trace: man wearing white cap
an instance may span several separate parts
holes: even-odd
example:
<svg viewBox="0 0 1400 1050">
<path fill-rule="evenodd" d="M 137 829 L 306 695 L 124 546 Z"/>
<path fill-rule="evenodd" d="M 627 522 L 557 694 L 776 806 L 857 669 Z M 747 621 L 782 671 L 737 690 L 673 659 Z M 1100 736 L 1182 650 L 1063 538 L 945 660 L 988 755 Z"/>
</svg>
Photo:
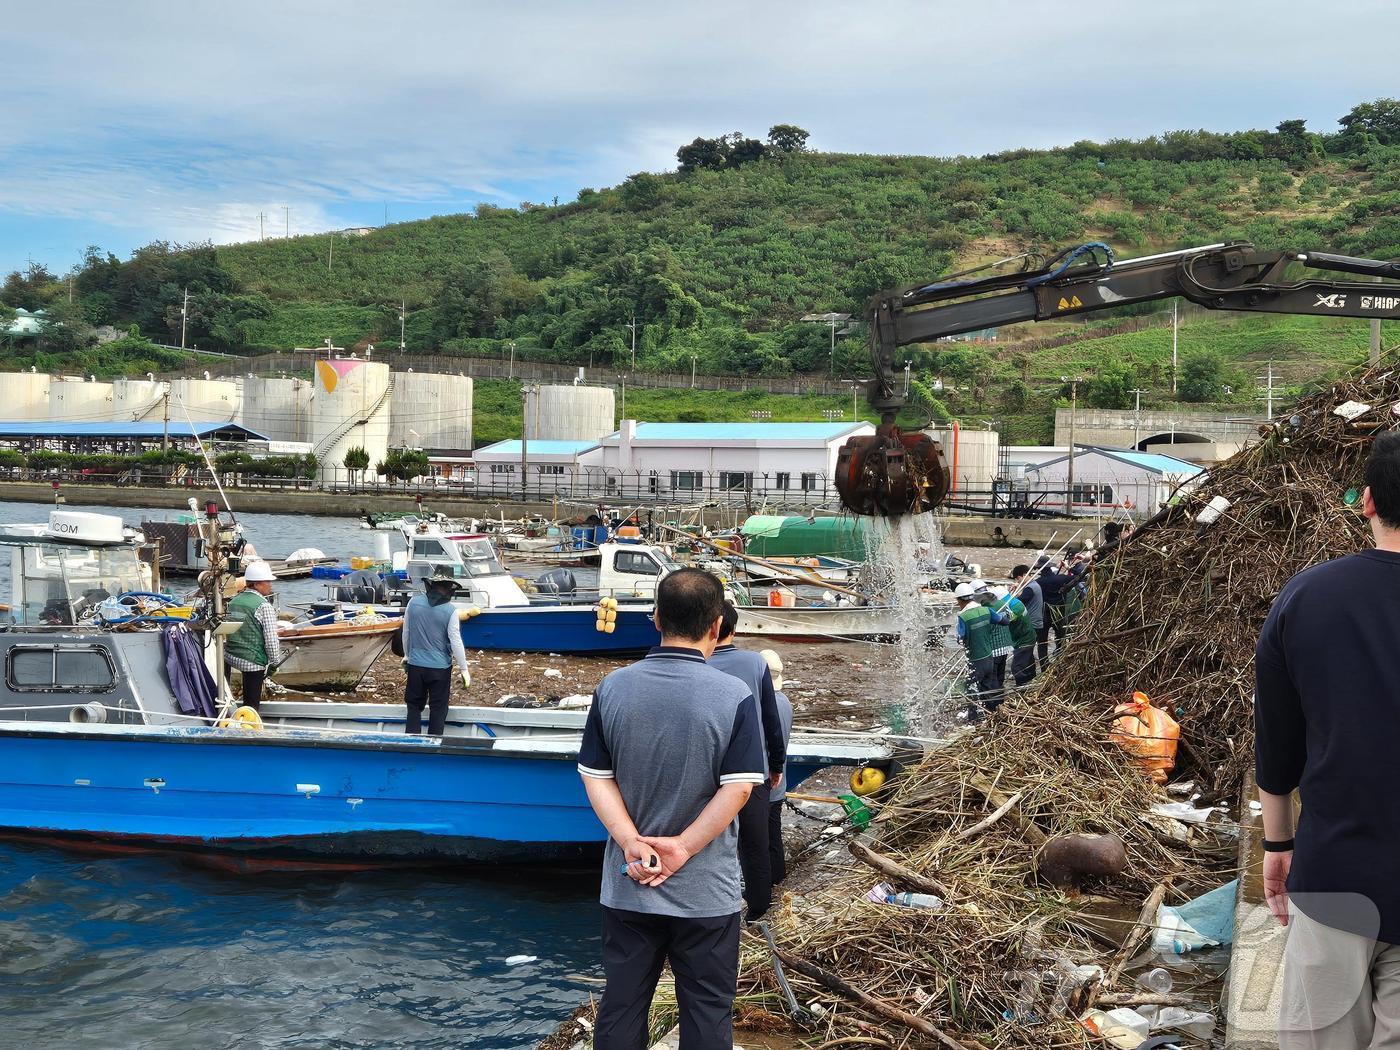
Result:
<svg viewBox="0 0 1400 1050">
<path fill-rule="evenodd" d="M 275 578 L 266 561 L 254 560 L 247 564 L 244 575 L 245 589 L 231 600 L 225 610 L 225 616 L 228 621 L 241 623 L 239 630 L 228 637 L 225 646 L 225 661 L 229 668 L 240 672 L 242 679 L 242 703 L 258 711 L 268 669 L 281 661 L 281 651 L 275 610 L 269 599 Z"/>
<path fill-rule="evenodd" d="M 776 785 L 771 788 L 769 807 L 769 848 L 772 885 L 779 885 L 786 877 L 786 862 L 782 831 L 782 815 L 786 784 L 785 770 Z M 769 648 L 760 652 L 769 667 L 783 736 L 784 751 L 785 755 L 790 741 L 793 718 L 793 707 L 783 691 L 783 676 L 784 664 L 778 653 Z"/>
</svg>

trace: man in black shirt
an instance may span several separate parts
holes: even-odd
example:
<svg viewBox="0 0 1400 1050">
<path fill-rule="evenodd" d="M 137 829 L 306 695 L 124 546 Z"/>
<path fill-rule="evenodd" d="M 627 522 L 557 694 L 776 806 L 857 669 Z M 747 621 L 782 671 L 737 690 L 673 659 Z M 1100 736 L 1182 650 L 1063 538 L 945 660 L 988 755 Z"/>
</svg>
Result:
<svg viewBox="0 0 1400 1050">
<path fill-rule="evenodd" d="M 1049 637 L 1053 630 L 1055 637 L 1055 651 L 1057 656 L 1066 643 L 1065 606 L 1065 590 L 1074 583 L 1070 576 L 1057 571 L 1047 556 L 1042 555 L 1037 558 L 1034 568 L 1034 578 L 1040 587 L 1044 605 L 1042 623 L 1037 632 L 1037 653 L 1039 666 L 1042 672 L 1049 666 Z"/>
<path fill-rule="evenodd" d="M 1256 647 L 1256 767 L 1265 836 L 1263 873 L 1266 901 L 1288 931 L 1280 1037 L 1283 1050 L 1351 1050 L 1400 1046 L 1400 796 L 1394 775 L 1400 748 L 1400 693 L 1395 684 L 1400 645 L 1400 434 L 1388 433 L 1373 441 L 1362 504 L 1376 547 L 1308 568 L 1289 580 L 1275 601 Z M 1301 795 L 1302 813 L 1295 832 L 1292 791 Z"/>
</svg>

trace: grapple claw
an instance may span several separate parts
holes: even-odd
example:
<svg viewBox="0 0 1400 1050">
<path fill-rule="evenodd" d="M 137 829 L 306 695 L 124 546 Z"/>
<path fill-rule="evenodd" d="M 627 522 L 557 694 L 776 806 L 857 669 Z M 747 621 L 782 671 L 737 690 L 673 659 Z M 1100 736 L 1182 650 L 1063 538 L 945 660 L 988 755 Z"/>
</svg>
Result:
<svg viewBox="0 0 1400 1050">
<path fill-rule="evenodd" d="M 925 433 L 905 435 L 892 423 L 883 423 L 873 436 L 849 438 L 838 451 L 835 482 L 843 506 L 859 515 L 892 517 L 929 511 L 941 503 L 948 491 L 950 479 L 940 444 Z"/>
</svg>

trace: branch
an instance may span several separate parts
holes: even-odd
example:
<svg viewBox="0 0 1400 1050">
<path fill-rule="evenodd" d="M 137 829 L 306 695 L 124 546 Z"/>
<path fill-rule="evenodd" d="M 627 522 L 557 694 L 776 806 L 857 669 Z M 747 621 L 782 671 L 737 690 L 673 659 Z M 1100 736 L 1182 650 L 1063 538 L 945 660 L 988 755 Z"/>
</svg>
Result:
<svg viewBox="0 0 1400 1050">
<path fill-rule="evenodd" d="M 874 1013 L 935 1039 L 943 1046 L 952 1050 L 969 1050 L 969 1045 L 954 1039 L 926 1020 L 856 988 L 835 975 L 807 961 L 779 950 L 774 950 L 778 957 L 789 968 L 814 980 L 828 989 L 860 1005 Z"/>
<path fill-rule="evenodd" d="M 950 839 L 950 843 L 962 841 L 974 837 L 994 824 L 1014 808 L 1023 796 L 1023 792 L 1019 792 L 1007 799 L 991 814 L 976 824 L 960 831 Z"/>
<path fill-rule="evenodd" d="M 852 839 L 847 846 L 853 856 L 878 872 L 902 884 L 912 886 L 916 891 L 935 894 L 946 901 L 950 899 L 951 895 L 947 887 L 933 879 L 919 874 L 893 860 Z"/>
</svg>

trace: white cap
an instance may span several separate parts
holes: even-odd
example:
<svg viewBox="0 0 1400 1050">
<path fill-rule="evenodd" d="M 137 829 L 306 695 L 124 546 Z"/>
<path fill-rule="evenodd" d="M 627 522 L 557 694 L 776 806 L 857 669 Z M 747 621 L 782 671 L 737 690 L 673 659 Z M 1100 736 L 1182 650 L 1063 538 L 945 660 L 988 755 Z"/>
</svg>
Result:
<svg viewBox="0 0 1400 1050">
<path fill-rule="evenodd" d="M 780 691 L 783 687 L 783 675 L 784 665 L 781 657 L 775 650 L 765 649 L 759 653 L 766 661 L 772 678 L 774 689 Z"/>
<path fill-rule="evenodd" d="M 966 582 L 958 584 L 954 591 L 954 597 L 957 599 L 969 599 L 973 597 L 975 593 L 975 589 L 972 584 Z"/>
<path fill-rule="evenodd" d="M 268 582 L 275 582 L 275 577 L 267 562 L 260 560 L 254 560 L 247 564 L 243 578 L 245 583 Z"/>
</svg>

